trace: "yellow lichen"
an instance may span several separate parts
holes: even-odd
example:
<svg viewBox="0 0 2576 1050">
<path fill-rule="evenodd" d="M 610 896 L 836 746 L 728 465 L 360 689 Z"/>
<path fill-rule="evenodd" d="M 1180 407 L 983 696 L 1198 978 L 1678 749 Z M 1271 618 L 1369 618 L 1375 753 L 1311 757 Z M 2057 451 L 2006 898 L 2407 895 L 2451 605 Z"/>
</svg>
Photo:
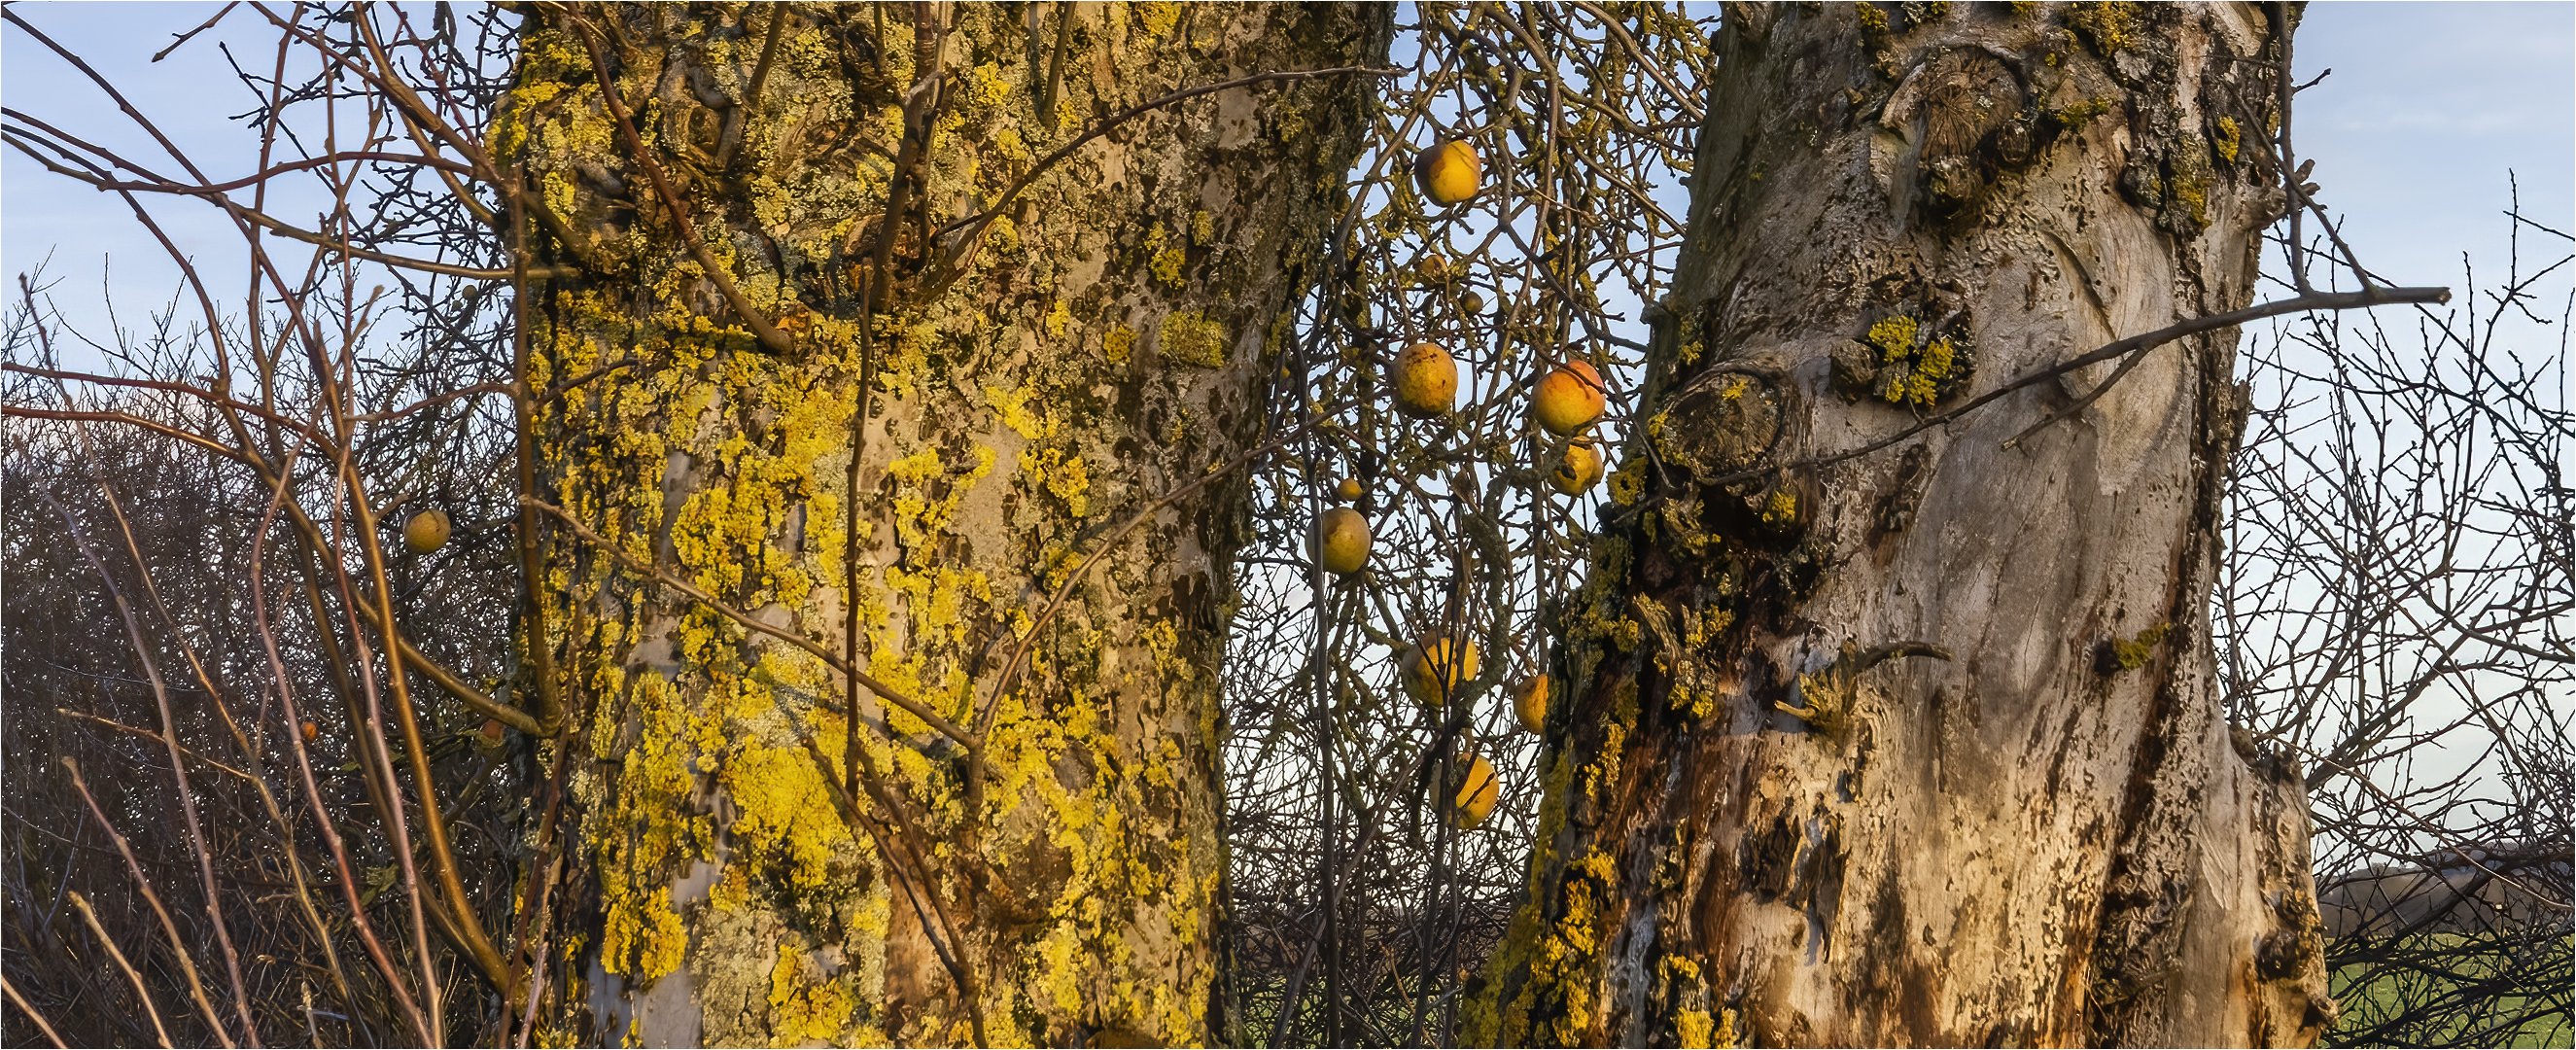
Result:
<svg viewBox="0 0 2576 1050">
<path fill-rule="evenodd" d="M 1267 293 L 1191 261 L 1236 250 L 1217 239 L 1238 212 L 1145 202 L 1134 183 L 1047 177 L 1048 204 L 995 217 L 958 291 L 855 312 L 828 282 L 876 278 L 864 264 L 818 279 L 810 264 L 867 241 L 904 134 L 901 100 L 847 84 L 837 40 L 811 19 L 785 19 L 770 89 L 740 123 L 741 210 L 698 212 L 711 264 L 680 248 L 666 212 L 647 206 L 612 224 L 592 164 L 635 178 L 632 153 L 604 111 L 587 50 L 536 11 L 492 141 L 593 244 L 569 245 L 602 263 L 582 278 L 530 288 L 531 385 L 619 367 L 540 405 L 538 458 L 550 497 L 620 551 L 780 627 L 836 645 L 844 608 L 861 624 L 853 658 L 891 688 L 970 723 L 995 631 L 1033 632 L 1027 597 L 1093 546 L 1081 530 L 1101 453 L 1125 439 L 1207 435 L 1227 421 L 1168 412 L 1150 431 L 1118 420 L 1099 362 L 1129 363 L 1140 334 L 1118 320 L 1161 317 L 1161 363 L 1223 365 L 1236 343 L 1216 315 Z M 993 699 L 991 789 L 969 814 L 961 759 L 919 719 L 847 684 L 816 661 L 560 535 L 535 591 L 564 685 L 587 713 L 572 774 L 579 852 L 593 869 L 603 922 L 592 939 L 560 945 L 638 986 L 686 965 L 699 990 L 734 989 L 706 1038 L 724 1043 L 1067 1043 L 1089 1033 L 1174 1044 L 1206 1041 L 1207 972 L 1158 980 L 1176 950 L 1212 935 L 1222 871 L 1212 829 L 1159 806 L 1206 792 L 1217 718 L 1210 642 L 1159 605 L 1128 603 L 1134 564 L 1115 560 L 1049 622 L 1014 695 Z M 954 106 L 941 106 L 915 186 L 936 211 L 988 202 L 1084 120 L 1202 79 L 1206 41 L 1183 40 L 1185 7 L 1083 10 L 1074 68 L 1048 120 L 1027 88 L 1046 81 L 1015 13 L 962 7 L 950 24 Z M 833 803 L 852 698 L 869 724 L 861 750 L 930 838 L 928 888 L 954 895 L 969 864 L 998 862 L 1023 827 L 1072 872 L 1013 889 L 1034 917 L 1024 932 L 965 947 L 985 982 L 980 1031 L 961 1002 L 920 1001 L 890 987 L 885 939 L 903 917 L 891 870 Z M 651 90 L 661 46 L 696 48 L 717 92 L 741 99 L 772 14 L 721 7 L 611 35 L 647 152 L 702 164 L 680 134 L 706 115 Z M 706 290 L 711 267 L 795 337 L 794 355 L 769 355 Z M 849 464 L 863 340 L 876 381 L 861 464 Z M 1063 1000 L 1038 970 L 1012 971 L 1038 943 L 1055 945 L 1078 994 Z M 1139 688 L 1158 688 L 1177 719 L 1143 726 L 1119 716 Z M 674 882 L 704 861 L 718 867 L 702 906 L 675 905 Z M 1004 454 L 1021 457 L 1016 500 L 978 484 Z M 915 50 L 887 47 L 871 76 L 912 84 Z M 818 126 L 849 131 L 818 154 L 801 138 Z M 1158 385 L 1143 394 L 1153 410 L 1184 402 Z M 1315 206 L 1286 200 L 1288 222 L 1310 222 Z M 1136 253 L 1157 215 L 1165 226 L 1152 252 Z M 1246 318 L 1278 345 L 1276 317 Z M 1170 542 L 1159 524 L 1134 549 Z M 764 938 L 744 956 L 742 930 Z"/>
<path fill-rule="evenodd" d="M 1159 349 L 1165 358 L 1179 363 L 1208 368 L 1222 367 L 1226 362 L 1229 349 L 1227 331 L 1224 325 L 1196 312 L 1176 311 L 1164 317 L 1161 327 Z"/>
<path fill-rule="evenodd" d="M 1169 238 L 1162 226 L 1158 225 L 1150 230 L 1145 241 L 1145 251 L 1149 259 L 1148 268 L 1155 280 L 1168 287 L 1179 288 L 1184 284 L 1184 267 L 1186 263 L 1186 251 L 1179 244 L 1167 244 Z"/>
<path fill-rule="evenodd" d="M 2104 0 L 2104 2 L 2083 2 L 2067 4 L 2066 9 L 2066 22 L 2100 54 L 2109 55 L 2129 46 L 2136 28 L 2138 3 L 2127 0 Z"/>
<path fill-rule="evenodd" d="M 1026 449 L 1019 454 L 1018 466 L 1029 480 L 1063 502 L 1068 514 L 1076 518 L 1087 517 L 1089 508 L 1087 496 L 1090 486 L 1087 464 L 1081 455 L 1058 448 Z"/>
<path fill-rule="evenodd" d="M 1609 475 L 1608 482 L 1609 493 L 1614 503 L 1620 506 L 1633 506 L 1643 491 L 1645 483 L 1645 465 L 1642 457 L 1632 457 Z"/>
<path fill-rule="evenodd" d="M 836 810 L 815 758 L 802 748 L 753 747 L 724 761 L 720 779 L 738 814 L 729 831 L 741 858 L 784 873 L 789 887 L 803 894 L 849 885 L 849 874 L 835 870 L 836 859 L 856 846 L 846 822 Z"/>
<path fill-rule="evenodd" d="M 1883 36 L 1890 32 L 1891 26 L 1886 14 L 1873 3 L 1862 2 L 1853 5 L 1854 11 L 1866 35 Z"/>
<path fill-rule="evenodd" d="M 1914 318 L 1896 314 L 1874 323 L 1863 338 L 1882 352 L 1882 361 L 1893 362 L 1912 351 L 1919 329 L 1919 324 Z"/>
<path fill-rule="evenodd" d="M 1182 13 L 1182 4 L 1168 0 L 1149 0 L 1134 5 L 1142 27 L 1148 36 L 1158 38 L 1170 35 Z"/>
<path fill-rule="evenodd" d="M 778 946 L 778 959 L 771 971 L 768 1003 L 772 1013 L 771 1030 L 776 1045 L 785 1046 L 832 1041 L 847 1028 L 856 1004 L 848 988 L 840 981 L 824 978 L 806 955 L 783 943 Z"/>
<path fill-rule="evenodd" d="M 1797 502 L 1794 494 L 1784 487 L 1773 491 L 1762 510 L 1761 519 L 1765 525 L 1775 528 L 1783 527 L 1796 520 Z"/>
<path fill-rule="evenodd" d="M 2151 661 L 2171 627 L 2170 623 L 2159 623 L 2125 639 L 2114 639 L 2107 645 L 2108 663 L 2119 671 L 2133 671 L 2141 668 Z"/>
<path fill-rule="evenodd" d="M 1899 314 L 1876 321 L 1863 336 L 1861 341 L 1878 351 L 1880 365 L 1875 393 L 1890 404 L 1908 404 L 1924 408 L 1931 407 L 1945 390 L 1956 366 L 1956 347 L 1948 338 L 1933 338 L 1920 348 L 1915 345 L 1924 334 L 1918 320 Z"/>
</svg>

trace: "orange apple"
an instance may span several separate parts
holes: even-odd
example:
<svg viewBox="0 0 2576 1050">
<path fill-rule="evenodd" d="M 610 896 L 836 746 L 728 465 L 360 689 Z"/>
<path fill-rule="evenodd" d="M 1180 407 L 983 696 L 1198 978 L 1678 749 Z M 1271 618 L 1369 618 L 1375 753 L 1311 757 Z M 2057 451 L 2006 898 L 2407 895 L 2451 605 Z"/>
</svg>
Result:
<svg viewBox="0 0 2576 1050">
<path fill-rule="evenodd" d="M 1542 427 L 1555 434 L 1570 435 L 1577 433 L 1600 417 L 1605 409 L 1604 385 L 1598 372 L 1591 364 L 1577 360 L 1552 370 L 1538 381 L 1532 406 L 1533 415 Z"/>
</svg>

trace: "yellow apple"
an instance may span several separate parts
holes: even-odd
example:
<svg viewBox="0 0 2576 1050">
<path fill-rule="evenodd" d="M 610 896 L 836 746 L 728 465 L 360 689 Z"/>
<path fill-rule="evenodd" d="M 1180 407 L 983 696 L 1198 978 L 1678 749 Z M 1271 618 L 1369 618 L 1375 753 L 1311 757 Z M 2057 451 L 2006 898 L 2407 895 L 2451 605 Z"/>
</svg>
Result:
<svg viewBox="0 0 2576 1050">
<path fill-rule="evenodd" d="M 1424 706 L 1436 707 L 1476 676 L 1480 654 L 1472 641 L 1435 635 L 1416 645 L 1400 667 L 1400 677 L 1406 691 Z"/>
<path fill-rule="evenodd" d="M 1419 155 L 1415 164 L 1417 183 L 1426 197 L 1440 206 L 1456 205 L 1470 199 L 1478 192 L 1482 169 L 1481 160 L 1472 146 L 1461 140 L 1450 140 L 1437 145 Z"/>
<path fill-rule="evenodd" d="M 1367 561 L 1371 540 L 1368 523 L 1360 513 L 1350 508 L 1342 507 L 1329 510 L 1317 518 L 1312 529 L 1311 549 L 1316 560 L 1327 571 L 1339 574 L 1356 573 Z"/>
<path fill-rule="evenodd" d="M 1601 457 L 1589 440 L 1578 440 L 1567 446 L 1562 459 L 1550 476 L 1551 483 L 1559 492 L 1569 495 L 1579 495 L 1596 484 L 1604 472 Z"/>
<path fill-rule="evenodd" d="M 1351 478 L 1343 478 L 1336 487 L 1336 494 L 1343 501 L 1357 501 L 1364 493 L 1363 487 L 1357 479 Z"/>
<path fill-rule="evenodd" d="M 1514 694 L 1514 712 L 1521 727 L 1533 734 L 1543 733 L 1551 689 L 1551 681 L 1548 675 L 1541 674 L 1533 676 L 1521 684 Z"/>
<path fill-rule="evenodd" d="M 1432 343 L 1415 343 L 1397 357 L 1393 381 L 1397 408 L 1407 414 L 1424 418 L 1438 417 L 1450 411 L 1454 404 L 1459 378 L 1456 362 L 1444 349 Z"/>
<path fill-rule="evenodd" d="M 1448 816 L 1453 826 L 1461 830 L 1474 830 L 1489 818 L 1499 799 L 1499 785 L 1493 765 L 1480 755 L 1466 754 L 1458 772 L 1458 786 Z"/>
<path fill-rule="evenodd" d="M 404 525 L 403 534 L 406 545 L 415 552 L 428 553 L 437 550 L 446 543 L 451 533 L 451 523 L 444 510 L 432 509 L 413 515 Z"/>
</svg>

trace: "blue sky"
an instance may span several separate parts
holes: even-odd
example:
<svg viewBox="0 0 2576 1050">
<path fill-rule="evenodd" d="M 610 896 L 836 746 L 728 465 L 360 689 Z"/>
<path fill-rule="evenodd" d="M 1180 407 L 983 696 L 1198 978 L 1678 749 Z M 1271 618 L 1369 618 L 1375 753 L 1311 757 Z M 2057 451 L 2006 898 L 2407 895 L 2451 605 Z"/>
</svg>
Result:
<svg viewBox="0 0 2576 1050">
<path fill-rule="evenodd" d="M 2309 5 L 2295 53 L 2303 78 L 2332 68 L 2332 75 L 2300 97 L 2296 127 L 2301 155 L 2316 158 L 2327 204 L 2350 217 L 2348 235 L 2369 265 L 2403 284 L 2456 281 L 2463 250 L 2484 261 L 2502 259 L 2508 171 L 2519 173 L 2527 213 L 2565 230 L 2576 217 L 2576 3 L 2367 3 L 2346 1 Z M 250 100 L 217 50 L 199 41 L 157 65 L 148 55 L 213 12 L 210 3 L 21 3 L 12 7 L 129 88 L 136 102 L 218 177 L 240 174 L 252 163 L 245 139 L 224 119 L 247 108 Z M 0 266 L 13 278 L 51 253 L 50 275 L 66 281 L 65 309 L 88 297 L 68 292 L 100 285 L 103 260 L 127 324 L 147 305 L 167 301 L 175 273 L 114 199 L 70 185 L 10 150 L 0 160 Z M 145 147 L 109 105 L 48 53 L 13 29 L 0 36 L 0 100 L 108 144 Z M 239 252 L 228 223 L 195 202 L 168 201 L 156 210 L 181 238 L 226 264 Z M 236 41 L 255 44 L 265 34 L 238 10 L 227 22 Z M 265 63 L 265 52 L 235 48 L 244 64 Z"/>
<path fill-rule="evenodd" d="M 2295 144 L 2303 157 L 2315 158 L 2324 201 L 2350 218 L 2346 232 L 2366 265 L 2403 284 L 2431 284 L 2455 281 L 2464 249 L 2481 260 L 2481 269 L 2503 260 L 2506 225 L 2498 216 L 2509 196 L 2508 171 L 2519 175 L 2525 213 L 2564 231 L 2576 203 L 2576 3 L 2373 3 L 2348 1 L 2310 4 L 2296 38 L 2294 57 L 2302 80 L 2331 68 L 2328 79 L 2300 95 L 2295 108 Z"/>
</svg>

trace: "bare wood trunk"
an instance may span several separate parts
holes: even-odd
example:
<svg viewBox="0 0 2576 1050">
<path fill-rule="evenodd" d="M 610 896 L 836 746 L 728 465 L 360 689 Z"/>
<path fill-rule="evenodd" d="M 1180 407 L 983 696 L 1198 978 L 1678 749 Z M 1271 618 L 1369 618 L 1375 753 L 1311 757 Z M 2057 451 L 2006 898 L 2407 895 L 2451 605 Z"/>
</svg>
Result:
<svg viewBox="0 0 2576 1050">
<path fill-rule="evenodd" d="M 536 416 L 539 492 L 614 547 L 766 623 L 850 654 L 858 668 L 966 730 L 983 757 L 871 690 L 859 689 L 858 775 L 845 767 L 850 685 L 825 662 L 660 585 L 551 523 L 540 606 L 573 728 L 567 899 L 585 932 L 551 964 L 566 1036 L 654 1043 L 1170 1043 L 1208 1040 L 1220 878 L 1217 678 L 1240 488 L 1213 484 L 1158 510 L 1084 577 L 1062 612 L 1038 624 L 1048 598 L 1117 525 L 1250 446 L 1286 330 L 1283 314 L 1355 149 L 1364 79 L 1350 74 L 1237 88 L 1139 115 L 1049 170 L 970 242 L 945 225 L 992 205 L 1040 157 L 1114 114 L 1176 90 L 1264 72 L 1361 65 L 1383 56 L 1387 10 L 1239 4 L 917 5 L 533 8 L 517 88 L 494 139 L 562 218 L 539 261 L 585 270 L 538 286 L 529 306 L 536 388 L 580 384 Z M 641 151 L 599 93 L 591 50 L 604 56 Z M 1037 637 L 1016 688 L 992 695 L 1019 636 Z M 697 246 L 677 226 L 653 167 L 683 202 Z"/>
<path fill-rule="evenodd" d="M 1553 732 L 1532 891 L 1491 973 L 1468 1037 L 1519 1044 L 2307 1044 L 2328 1020 L 2302 789 L 2287 764 L 2233 746 L 2216 694 L 2207 620 L 2226 467 L 2241 421 L 2231 328 L 2156 349 L 2092 406 L 2007 448 L 2006 441 L 2112 377 L 2112 363 L 2079 370 L 1871 456 L 1722 482 L 1749 467 L 1830 456 L 2107 342 L 2248 303 L 2261 230 L 2281 209 L 2270 152 L 2275 28 L 2254 5 L 1862 5 L 1731 7 L 1695 177 L 1689 243 L 1658 339 L 1641 422 L 1613 486 L 1620 508 L 1559 650 L 1577 698 Z"/>
</svg>

